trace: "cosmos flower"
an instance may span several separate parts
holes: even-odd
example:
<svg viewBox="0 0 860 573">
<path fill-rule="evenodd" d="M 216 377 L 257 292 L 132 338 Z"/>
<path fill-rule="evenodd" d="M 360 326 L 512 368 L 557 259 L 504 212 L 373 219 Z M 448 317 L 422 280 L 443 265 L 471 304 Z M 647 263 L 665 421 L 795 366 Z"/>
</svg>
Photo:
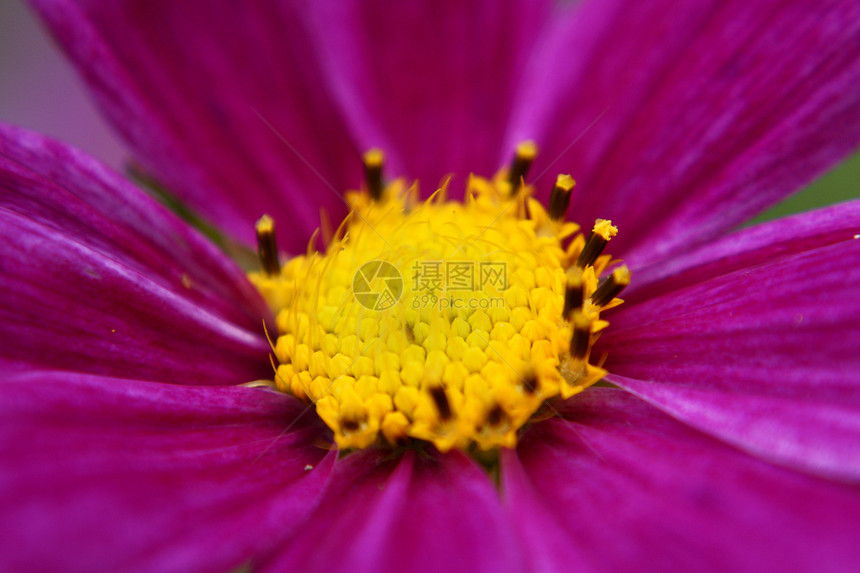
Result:
<svg viewBox="0 0 860 573">
<path fill-rule="evenodd" d="M 263 212 L 277 220 L 281 247 L 296 257 L 253 279 L 274 310 L 225 252 L 128 181 L 78 151 L 15 127 L 0 126 L 0 300 L 3 378 L 0 399 L 0 559 L 7 570 L 231 571 L 247 565 L 259 570 L 716 571 L 850 570 L 860 559 L 860 395 L 858 388 L 860 203 L 852 202 L 733 232 L 734 227 L 808 182 L 855 149 L 860 139 L 860 8 L 855 2 L 589 2 L 576 6 L 539 2 L 186 2 L 38 0 L 34 5 L 89 84 L 104 112 L 128 144 L 137 169 L 192 207 L 205 220 L 248 244 Z M 424 386 L 413 408 L 394 404 L 431 428 L 383 426 L 364 443 L 351 442 L 350 387 L 326 397 L 318 418 L 282 379 L 277 392 L 245 384 L 273 378 L 263 320 L 276 329 L 276 357 L 301 382 L 299 339 L 314 330 L 297 316 L 326 321 L 301 294 L 267 282 L 328 277 L 313 264 L 327 253 L 303 255 L 323 207 L 333 222 L 348 212 L 339 192 L 360 186 L 363 151 L 383 148 L 391 184 L 353 194 L 349 231 L 386 223 L 374 207 L 435 218 L 453 202 L 420 202 L 406 190 L 414 177 L 431 189 L 450 172 L 449 197 L 469 188 L 468 209 L 503 206 L 498 228 L 510 229 L 509 262 L 555 260 L 579 271 L 528 271 L 544 298 L 527 300 L 533 336 L 546 338 L 557 380 L 542 362 L 531 365 L 538 390 L 559 393 L 512 432 L 515 447 L 489 448 L 499 459 L 481 457 L 481 437 L 517 414 L 502 394 L 479 394 L 504 406 L 464 442 L 444 442 L 441 428 L 471 411 L 453 387 Z M 632 275 L 623 303 L 596 304 L 597 278 L 620 268 L 607 256 L 583 256 L 601 233 Z M 526 178 L 510 177 L 510 154 L 528 139 L 541 149 Z M 579 327 L 586 329 L 584 370 L 568 372 Z M 591 239 L 560 219 L 559 196 L 570 200 L 567 216 L 588 228 L 600 218 Z M 396 324 L 419 342 L 435 340 L 404 315 Z M 349 249 L 365 240 L 331 231 L 325 244 Z M 552 334 L 539 335 L 543 309 L 559 315 Z M 573 286 L 580 285 L 573 313 L 560 309 Z M 293 314 L 280 312 L 272 293 L 286 296 Z M 571 340 L 569 350 L 552 353 L 561 334 Z M 603 385 L 582 375 L 607 370 Z M 423 435 L 439 449 L 407 440 Z M 332 440 L 355 447 L 339 453 Z"/>
</svg>

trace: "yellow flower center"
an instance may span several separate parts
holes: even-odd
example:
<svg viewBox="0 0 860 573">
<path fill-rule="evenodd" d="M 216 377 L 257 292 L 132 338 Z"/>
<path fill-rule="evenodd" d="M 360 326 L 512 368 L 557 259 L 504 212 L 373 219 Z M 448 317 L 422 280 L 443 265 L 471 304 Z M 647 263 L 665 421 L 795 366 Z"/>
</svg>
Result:
<svg viewBox="0 0 860 573">
<path fill-rule="evenodd" d="M 412 439 L 429 441 L 442 451 L 476 446 L 484 450 L 515 446 L 518 432 L 552 397 L 566 399 L 600 380 L 607 372 L 590 362 L 592 342 L 608 323 L 600 318 L 601 311 L 621 303 L 615 297 L 629 281 L 629 271 L 621 265 L 602 281 L 598 280 L 612 261 L 601 251 L 617 230 L 608 221 L 598 220 L 587 239 L 564 217 L 574 182 L 569 176 L 559 175 L 547 209 L 531 197 L 532 189 L 523 179 L 536 151 L 532 143 L 519 146 L 513 165 L 492 179 L 470 176 L 463 202 L 446 200 L 447 183 L 426 201 L 419 201 L 416 187 L 407 188 L 403 181 L 382 184 L 382 154 L 374 150 L 365 155 L 366 190 L 346 194 L 352 210 L 321 253 L 309 247 L 307 255 L 292 258 L 281 268 L 276 251 L 272 221 L 265 216 L 257 226 L 263 271 L 249 276 L 275 312 L 277 325 L 275 388 L 315 405 L 318 416 L 331 428 L 339 448 L 364 448 L 378 443 L 401 444 Z"/>
</svg>

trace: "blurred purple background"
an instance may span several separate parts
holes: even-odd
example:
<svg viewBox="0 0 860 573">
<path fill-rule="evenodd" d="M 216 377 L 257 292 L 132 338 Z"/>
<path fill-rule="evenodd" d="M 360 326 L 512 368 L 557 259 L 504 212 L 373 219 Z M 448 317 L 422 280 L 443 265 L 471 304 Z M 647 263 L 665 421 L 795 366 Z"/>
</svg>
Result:
<svg viewBox="0 0 860 573">
<path fill-rule="evenodd" d="M 0 120 L 53 136 L 84 150 L 115 167 L 121 167 L 124 156 L 123 148 L 98 115 L 71 68 L 27 8 L 20 0 L 0 0 Z"/>
</svg>

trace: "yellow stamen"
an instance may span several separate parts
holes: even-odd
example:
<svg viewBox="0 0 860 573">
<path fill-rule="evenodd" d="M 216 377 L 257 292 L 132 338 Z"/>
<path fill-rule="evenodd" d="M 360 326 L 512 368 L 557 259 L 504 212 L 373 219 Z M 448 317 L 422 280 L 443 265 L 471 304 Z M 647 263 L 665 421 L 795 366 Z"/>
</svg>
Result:
<svg viewBox="0 0 860 573">
<path fill-rule="evenodd" d="M 610 276 L 600 283 L 592 297 L 593 303 L 598 306 L 603 306 L 607 304 L 620 294 L 625 287 L 629 285 L 631 276 L 630 272 L 626 266 L 623 265 L 612 272 Z"/>
<path fill-rule="evenodd" d="M 581 309 L 584 299 L 583 271 L 577 267 L 571 267 L 566 274 L 565 306 L 563 312 L 563 317 L 569 317 L 572 311 Z"/>
<path fill-rule="evenodd" d="M 576 184 L 571 175 L 558 175 L 556 183 L 550 196 L 548 214 L 551 219 L 556 220 L 564 219 L 566 213 L 569 206 L 572 190 Z"/>
<path fill-rule="evenodd" d="M 382 172 L 384 163 L 384 153 L 380 150 L 375 148 L 368 151 L 363 155 L 363 159 L 365 174 L 365 181 L 368 193 L 374 201 L 378 201 L 382 198 L 383 188 Z"/>
<path fill-rule="evenodd" d="M 608 242 L 611 238 L 617 236 L 617 228 L 613 226 L 609 220 L 599 219 L 596 221 L 592 232 L 596 235 L 600 236 L 603 240 Z"/>
<path fill-rule="evenodd" d="M 531 141 L 526 141 L 518 144 L 508 175 L 508 180 L 511 195 L 515 194 L 519 189 L 538 153 L 537 145 Z"/>
<path fill-rule="evenodd" d="M 258 245 L 258 253 L 262 268 L 265 273 L 273 276 L 279 274 L 281 269 L 279 259 L 273 219 L 267 215 L 263 215 L 257 222 L 255 227 Z"/>
<path fill-rule="evenodd" d="M 603 251 L 610 239 L 617 234 L 617 228 L 611 225 L 611 221 L 602 219 L 597 219 L 593 228 L 576 262 L 576 266 L 583 268 L 594 264 Z"/>
<path fill-rule="evenodd" d="M 573 328 L 570 345 L 570 357 L 576 360 L 585 360 L 588 355 L 591 330 L 591 322 L 585 314 L 580 311 L 575 311 L 572 318 Z"/>
</svg>

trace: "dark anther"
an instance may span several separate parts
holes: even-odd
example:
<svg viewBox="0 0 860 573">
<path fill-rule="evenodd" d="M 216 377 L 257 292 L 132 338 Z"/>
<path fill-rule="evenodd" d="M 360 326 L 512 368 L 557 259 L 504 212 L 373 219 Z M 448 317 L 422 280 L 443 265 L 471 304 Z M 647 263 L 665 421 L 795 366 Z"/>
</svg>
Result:
<svg viewBox="0 0 860 573">
<path fill-rule="evenodd" d="M 531 166 L 537 155 L 537 148 L 536 143 L 529 141 L 518 144 L 508 175 L 508 181 L 511 186 L 511 195 L 515 195 L 519 189 Z"/>
<path fill-rule="evenodd" d="M 487 416 L 487 423 L 492 426 L 496 426 L 500 424 L 503 419 L 505 414 L 501 407 L 497 404 L 490 410 Z"/>
<path fill-rule="evenodd" d="M 582 251 L 577 259 L 576 266 L 583 268 L 593 264 L 602 253 L 607 244 L 611 238 L 617 231 L 609 221 L 598 219 L 587 239 Z"/>
<path fill-rule="evenodd" d="M 581 309 L 584 299 L 584 289 L 582 277 L 582 270 L 577 267 L 573 267 L 567 271 L 567 281 L 565 293 L 565 298 L 563 314 L 564 317 L 569 317 L 573 310 Z"/>
<path fill-rule="evenodd" d="M 363 157 L 365 178 L 367 189 L 369 194 L 374 201 L 378 201 L 382 199 L 383 189 L 382 173 L 384 161 L 384 155 L 382 151 L 374 148 L 366 152 Z"/>
<path fill-rule="evenodd" d="M 347 432 L 354 432 L 358 430 L 360 426 L 359 422 L 357 420 L 349 418 L 345 418 L 340 420 L 340 425 L 343 430 Z"/>
<path fill-rule="evenodd" d="M 572 358 L 584 360 L 587 356 L 589 347 L 591 329 L 590 321 L 580 312 L 574 312 L 572 319 L 573 327 L 569 351 Z"/>
<path fill-rule="evenodd" d="M 529 374 L 522 379 L 522 387 L 524 392 L 530 395 L 534 394 L 537 390 L 538 384 L 537 380 L 533 374 Z"/>
<path fill-rule="evenodd" d="M 431 398 L 432 398 L 437 408 L 441 420 L 444 421 L 451 419 L 452 414 L 448 400 L 443 387 L 437 386 L 429 390 Z"/>
<path fill-rule="evenodd" d="M 557 180 L 550 196 L 548 214 L 551 219 L 556 221 L 564 219 L 569 205 L 573 187 L 576 184 L 570 175 L 558 175 Z"/>
<path fill-rule="evenodd" d="M 281 269 L 279 259 L 273 219 L 266 214 L 257 221 L 255 226 L 258 245 L 258 253 L 262 268 L 267 275 L 274 276 L 278 275 Z"/>
<path fill-rule="evenodd" d="M 599 284 L 592 297 L 593 303 L 598 306 L 604 306 L 621 293 L 624 288 L 630 283 L 630 272 L 626 266 L 621 266 Z"/>
</svg>

